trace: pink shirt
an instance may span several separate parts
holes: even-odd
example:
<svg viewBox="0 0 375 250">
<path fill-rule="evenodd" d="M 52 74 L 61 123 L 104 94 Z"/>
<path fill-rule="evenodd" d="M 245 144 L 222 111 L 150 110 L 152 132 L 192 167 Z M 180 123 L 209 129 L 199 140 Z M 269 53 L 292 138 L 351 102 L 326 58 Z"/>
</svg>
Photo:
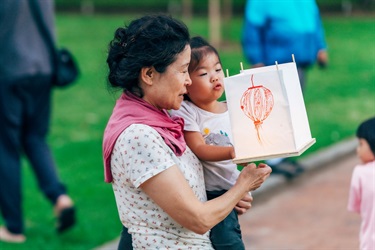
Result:
<svg viewBox="0 0 375 250">
<path fill-rule="evenodd" d="M 360 232 L 360 250 L 375 250 L 375 182 L 375 160 L 366 164 L 356 166 L 353 172 L 351 182 L 349 193 L 348 210 L 353 212 L 360 213 L 362 220 Z"/>
</svg>

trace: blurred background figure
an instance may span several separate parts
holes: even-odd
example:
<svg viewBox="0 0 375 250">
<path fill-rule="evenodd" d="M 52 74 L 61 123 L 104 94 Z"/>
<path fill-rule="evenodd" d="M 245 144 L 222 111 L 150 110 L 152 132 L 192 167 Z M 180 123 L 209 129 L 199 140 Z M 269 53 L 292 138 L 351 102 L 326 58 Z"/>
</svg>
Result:
<svg viewBox="0 0 375 250">
<path fill-rule="evenodd" d="M 294 54 L 302 90 L 305 86 L 306 70 L 317 62 L 322 67 L 326 67 L 328 62 L 327 47 L 319 10 L 315 0 L 290 0 L 286 1 L 270 0 L 247 0 L 244 15 L 244 22 L 242 38 L 242 46 L 245 57 L 253 67 L 260 67 L 264 66 L 275 65 L 275 60 L 279 63 L 286 63 L 292 61 L 292 54 Z M 303 167 L 296 162 L 288 159 L 277 158 L 266 162 L 272 167 L 273 173 L 282 174 L 289 178 L 295 177 L 303 171 Z"/>
<path fill-rule="evenodd" d="M 355 167 L 352 176 L 349 193 L 348 210 L 360 214 L 362 220 L 360 232 L 360 249 L 375 249 L 375 169 L 375 117 L 374 117 L 361 123 L 357 130 L 356 135 L 358 140 L 357 155 L 361 163 Z"/>
<path fill-rule="evenodd" d="M 0 241 L 20 243 L 25 241 L 22 205 L 21 182 L 21 164 L 20 159 L 22 154 L 26 155 L 34 172 L 41 190 L 54 207 L 54 212 L 57 218 L 57 231 L 61 233 L 75 224 L 75 212 L 72 199 L 66 194 L 66 188 L 61 182 L 56 171 L 54 160 L 46 140 L 49 128 L 51 106 L 52 76 L 52 57 L 31 12 L 31 1 L 38 5 L 43 15 L 43 19 L 49 28 L 49 32 L 54 33 L 54 1 L 38 0 L 22 1 L 2 0 L 0 7 L 0 151 L 0 209 L 5 225 L 0 227 Z"/>
</svg>

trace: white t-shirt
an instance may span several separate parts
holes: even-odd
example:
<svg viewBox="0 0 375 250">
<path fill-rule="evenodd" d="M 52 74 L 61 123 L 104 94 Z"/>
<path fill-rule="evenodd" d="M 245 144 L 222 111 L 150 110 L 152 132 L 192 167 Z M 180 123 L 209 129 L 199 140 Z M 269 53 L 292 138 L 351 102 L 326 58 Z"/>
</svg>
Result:
<svg viewBox="0 0 375 250">
<path fill-rule="evenodd" d="M 141 190 L 140 185 L 149 179 L 172 166 L 177 165 L 183 174 L 198 199 L 203 202 L 207 200 L 205 190 L 202 166 L 199 160 L 188 147 L 185 151 L 182 156 L 176 156 L 173 152 L 166 144 L 158 132 L 149 126 L 140 124 L 133 124 L 123 131 L 117 140 L 112 152 L 111 161 L 111 169 L 113 177 L 113 188 L 120 218 L 124 226 L 127 227 L 132 236 L 133 244 L 133 249 L 213 249 L 209 237 L 209 231 L 203 235 L 197 234 L 181 226 L 175 221 L 165 212 L 149 197 Z"/>
<path fill-rule="evenodd" d="M 180 110 L 172 110 L 169 112 L 173 115 L 182 117 L 185 123 L 184 128 L 185 131 L 195 131 L 201 133 L 205 140 L 206 144 L 222 146 L 227 146 L 232 145 L 232 138 L 230 120 L 228 111 L 218 114 L 209 112 L 201 109 L 189 101 L 183 101 Z M 202 161 L 204 168 L 204 175 L 207 191 L 211 191 L 228 190 L 233 186 L 237 179 L 240 172 L 239 171 L 236 164 L 231 160 L 226 160 L 224 161 Z"/>
</svg>

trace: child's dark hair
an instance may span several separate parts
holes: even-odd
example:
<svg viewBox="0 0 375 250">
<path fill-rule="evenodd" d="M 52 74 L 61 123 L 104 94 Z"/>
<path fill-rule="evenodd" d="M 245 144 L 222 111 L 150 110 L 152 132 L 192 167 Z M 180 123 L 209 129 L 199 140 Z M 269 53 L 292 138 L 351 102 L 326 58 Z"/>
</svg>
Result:
<svg viewBox="0 0 375 250">
<path fill-rule="evenodd" d="M 107 63 L 109 68 L 109 73 L 108 78 L 110 86 L 123 89 L 123 91 L 127 90 L 141 97 L 143 96 L 142 90 L 138 84 L 138 77 L 142 67 L 147 67 L 152 66 L 160 73 L 165 72 L 166 68 L 176 60 L 178 54 L 182 52 L 189 43 L 190 37 L 187 26 L 183 23 L 167 15 L 162 14 L 148 15 L 132 21 L 129 26 L 117 28 L 113 39 L 109 45 L 109 51 L 107 59 Z"/>
<path fill-rule="evenodd" d="M 375 156 L 375 117 L 373 117 L 361 123 L 357 130 L 356 135 L 358 138 L 365 139 L 368 143 L 371 149 Z"/>
<path fill-rule="evenodd" d="M 218 54 L 217 50 L 204 39 L 200 36 L 196 36 L 190 39 L 191 55 L 191 59 L 188 70 L 190 74 L 192 72 L 198 67 L 200 60 L 210 53 L 215 53 L 218 58 L 220 63 L 221 63 L 219 54 Z"/>
</svg>

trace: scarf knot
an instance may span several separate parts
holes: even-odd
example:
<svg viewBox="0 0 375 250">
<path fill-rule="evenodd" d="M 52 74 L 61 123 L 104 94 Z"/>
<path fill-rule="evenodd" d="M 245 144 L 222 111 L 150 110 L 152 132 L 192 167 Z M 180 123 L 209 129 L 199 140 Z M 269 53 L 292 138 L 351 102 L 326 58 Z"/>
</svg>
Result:
<svg viewBox="0 0 375 250">
<path fill-rule="evenodd" d="M 166 110 L 160 110 L 156 108 L 142 99 L 129 92 L 124 92 L 116 102 L 114 109 L 105 129 L 103 140 L 103 156 L 104 168 L 105 182 L 111 183 L 113 179 L 111 171 L 111 156 L 113 148 L 120 134 L 129 126 L 133 124 L 144 124 L 152 127 L 159 133 L 165 142 L 177 156 L 182 155 L 186 148 L 186 144 L 183 136 L 184 120 L 180 117 L 171 117 Z"/>
</svg>

